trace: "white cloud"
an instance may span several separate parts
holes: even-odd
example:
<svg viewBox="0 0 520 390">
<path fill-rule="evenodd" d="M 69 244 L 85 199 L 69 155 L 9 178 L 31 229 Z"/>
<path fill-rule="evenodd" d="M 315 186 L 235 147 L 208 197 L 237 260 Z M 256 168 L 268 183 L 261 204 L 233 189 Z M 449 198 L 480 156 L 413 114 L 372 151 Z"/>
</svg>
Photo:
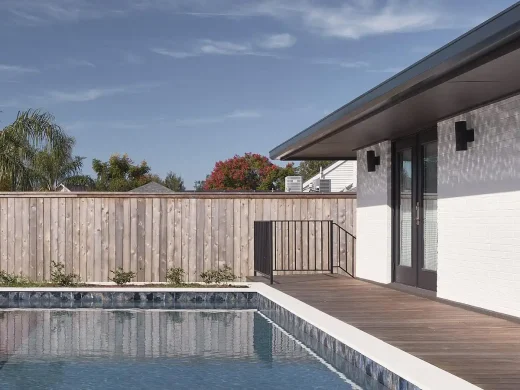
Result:
<svg viewBox="0 0 520 390">
<path fill-rule="evenodd" d="M 258 44 L 261 47 L 267 49 L 280 49 L 292 47 L 296 42 L 296 38 L 289 34 L 286 33 L 282 34 L 276 34 L 268 36 L 261 40 Z"/>
<path fill-rule="evenodd" d="M 77 103 L 88 102 L 111 96 L 144 92 L 150 89 L 160 86 L 160 83 L 150 82 L 141 83 L 107 88 L 107 87 L 92 88 L 83 90 L 69 91 L 54 90 L 40 96 L 33 96 L 29 99 L 35 104 L 62 103 Z"/>
<path fill-rule="evenodd" d="M 59 22 L 64 23 L 71 23 L 83 20 L 96 19 L 126 15 L 131 9 L 130 4 L 125 1 L 120 2 L 118 7 L 111 5 L 107 2 L 103 2 L 84 0 L 3 0 L 0 4 L 0 10 L 6 10 L 14 17 L 13 20 L 25 24 L 36 25 Z"/>
<path fill-rule="evenodd" d="M 163 48 L 152 48 L 151 51 L 157 54 L 158 54 L 175 58 L 179 59 L 183 59 L 196 56 L 199 55 L 195 52 L 192 52 L 176 51 Z"/>
<path fill-rule="evenodd" d="M 355 39 L 370 35 L 443 29 L 448 28 L 463 28 L 473 26 L 484 20 L 486 15 L 480 15 L 469 7 L 460 7 L 454 8 L 448 0 L 427 1 L 409 0 L 352 0 L 348 1 L 324 0 L 320 1 L 306 0 L 258 0 L 252 1 L 230 0 L 120 0 L 111 2 L 100 0 L 1 0 L 0 11 L 6 11 L 18 21 L 28 24 L 57 23 L 69 23 L 84 20 L 126 16 L 151 10 L 202 17 L 225 17 L 230 18 L 267 17 L 277 19 L 292 25 L 296 28 L 326 36 L 350 39 Z"/>
<path fill-rule="evenodd" d="M 329 65 L 338 66 L 344 68 L 354 69 L 359 68 L 365 68 L 369 66 L 369 63 L 368 63 L 364 61 L 346 61 L 330 58 L 323 58 L 321 59 L 315 59 L 311 60 L 311 63 L 321 65 Z"/>
<path fill-rule="evenodd" d="M 227 118 L 257 118 L 262 116 L 259 112 L 250 110 L 236 110 L 227 115 Z"/>
<path fill-rule="evenodd" d="M 326 7 L 306 6 L 300 16 L 304 24 L 322 35 L 332 37 L 356 39 L 364 36 L 435 29 L 440 28 L 441 15 L 434 9 L 425 6 L 417 7 L 412 2 L 390 1 L 384 5 L 367 2 L 364 6 L 347 4 L 339 7 Z"/>
<path fill-rule="evenodd" d="M 231 120 L 248 119 L 259 118 L 262 116 L 260 112 L 253 110 L 236 110 L 229 113 L 217 116 L 205 117 L 182 119 L 174 120 L 173 124 L 174 126 L 183 127 L 192 127 L 209 124 L 213 124 L 225 122 Z"/>
<path fill-rule="evenodd" d="M 40 73 L 38 69 L 32 68 L 16 65 L 12 65 L 0 64 L 0 72 L 4 72 L 12 74 L 36 73 Z"/>
<path fill-rule="evenodd" d="M 260 112 L 253 110 L 235 110 L 228 113 L 220 115 L 203 117 L 171 119 L 167 118 L 153 118 L 145 122 L 123 120 L 119 119 L 103 121 L 93 120 L 81 120 L 65 124 L 65 128 L 70 131 L 75 131 L 77 132 L 91 128 L 100 128 L 114 130 L 132 131 L 133 130 L 145 130 L 151 128 L 149 126 L 170 128 L 173 127 L 195 127 L 223 123 L 229 121 L 241 120 L 259 118 L 262 116 Z"/>
<path fill-rule="evenodd" d="M 272 53 L 259 51 L 256 50 L 250 42 L 240 43 L 225 41 L 219 41 L 208 39 L 201 39 L 189 50 L 174 50 L 161 47 L 156 47 L 149 49 L 154 53 L 179 59 L 183 59 L 207 55 L 248 56 L 280 57 Z"/>
<path fill-rule="evenodd" d="M 95 64 L 91 62 L 86 60 L 76 59 L 68 59 L 66 62 L 67 65 L 73 67 L 84 67 L 95 68 L 96 66 Z"/>
<path fill-rule="evenodd" d="M 111 96 L 125 92 L 125 90 L 122 86 L 121 88 L 95 88 L 79 91 L 68 92 L 60 91 L 51 91 L 47 94 L 49 98 L 56 102 L 86 102 L 96 100 L 103 97 Z"/>
<path fill-rule="evenodd" d="M 201 52 L 199 53 L 208 54 L 233 55 L 239 55 L 251 53 L 251 48 L 249 44 L 239 44 L 231 42 L 223 41 L 217 41 L 206 39 L 201 41 L 201 46 L 197 49 Z"/>
<path fill-rule="evenodd" d="M 402 71 L 405 68 L 399 67 L 387 67 L 389 68 L 376 69 L 372 69 L 368 70 L 369 72 L 380 73 L 389 73 L 396 74 Z"/>
</svg>

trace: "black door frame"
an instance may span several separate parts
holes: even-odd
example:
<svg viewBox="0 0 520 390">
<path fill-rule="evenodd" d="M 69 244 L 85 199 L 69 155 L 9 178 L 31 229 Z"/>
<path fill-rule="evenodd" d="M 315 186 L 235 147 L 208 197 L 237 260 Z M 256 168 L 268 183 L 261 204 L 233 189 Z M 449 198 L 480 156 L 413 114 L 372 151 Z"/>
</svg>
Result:
<svg viewBox="0 0 520 390">
<path fill-rule="evenodd" d="M 415 224 L 417 216 L 423 216 L 424 205 L 423 192 L 423 171 L 422 167 L 423 155 L 422 145 L 437 140 L 437 129 L 436 127 L 392 142 L 392 176 L 391 180 L 392 208 L 392 281 L 435 291 L 437 287 L 437 272 L 424 270 L 424 222 L 421 217 L 419 225 Z M 412 228 L 412 267 L 399 267 L 400 243 L 400 192 L 398 151 L 412 148 L 412 201 L 411 210 Z"/>
</svg>

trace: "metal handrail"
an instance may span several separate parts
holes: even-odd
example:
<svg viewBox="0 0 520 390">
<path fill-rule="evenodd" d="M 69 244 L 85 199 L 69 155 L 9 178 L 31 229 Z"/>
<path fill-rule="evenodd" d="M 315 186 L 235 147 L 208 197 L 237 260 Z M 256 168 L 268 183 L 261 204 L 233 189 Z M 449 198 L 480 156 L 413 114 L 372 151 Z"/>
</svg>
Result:
<svg viewBox="0 0 520 390">
<path fill-rule="evenodd" d="M 334 267 L 338 268 L 346 273 L 353 278 L 355 278 L 355 255 L 356 237 L 351 233 L 341 226 L 335 222 L 333 222 L 333 226 L 334 224 L 341 232 L 345 233 L 346 237 L 350 236 L 353 240 L 352 245 L 352 272 L 350 272 L 345 268 L 342 267 L 340 262 L 339 255 L 338 258 L 337 265 Z M 348 261 L 348 242 L 346 242 L 346 250 L 345 257 Z"/>
</svg>

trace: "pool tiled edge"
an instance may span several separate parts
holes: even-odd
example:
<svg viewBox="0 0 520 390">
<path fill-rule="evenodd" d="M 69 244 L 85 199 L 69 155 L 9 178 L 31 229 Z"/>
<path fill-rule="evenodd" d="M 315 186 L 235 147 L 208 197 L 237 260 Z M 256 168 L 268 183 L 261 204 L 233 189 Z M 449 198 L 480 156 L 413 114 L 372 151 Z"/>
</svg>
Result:
<svg viewBox="0 0 520 390">
<path fill-rule="evenodd" d="M 49 288 L 15 289 L 0 288 L 0 308 L 97 308 L 192 309 L 195 305 L 197 309 L 205 310 L 218 309 L 257 309 L 264 315 L 299 339 L 307 343 L 323 357 L 338 365 L 344 365 L 344 371 L 349 369 L 346 365 L 351 365 L 358 368 L 369 377 L 392 390 L 458 389 L 462 390 L 479 388 L 445 371 L 394 347 L 352 326 L 314 308 L 288 295 L 261 283 L 252 283 L 249 289 L 237 288 L 206 289 L 202 288 L 189 289 L 149 288 L 137 287 L 131 291 L 126 288 Z M 357 383 L 362 383 L 364 379 L 360 377 Z"/>
<path fill-rule="evenodd" d="M 330 362 L 335 354 L 344 359 L 345 362 L 360 369 L 369 377 L 375 380 L 390 390 L 420 390 L 420 388 L 414 385 L 345 344 L 336 339 L 325 332 L 299 317 L 293 313 L 261 295 L 259 295 L 258 309 L 263 314 L 292 334 L 300 340 L 310 343 L 313 348 L 320 351 L 321 355 L 332 355 L 327 357 Z M 360 383 L 364 378 L 358 378 L 356 382 Z"/>
<path fill-rule="evenodd" d="M 207 289 L 203 291 L 145 289 L 137 288 L 132 291 L 115 291 L 111 289 L 33 289 L 29 291 L 24 290 L 0 291 L 0 308 L 70 308 L 74 307 L 87 308 L 177 308 L 183 308 L 195 304 L 201 309 L 216 308 L 223 309 L 227 307 L 232 308 L 258 308 L 258 294 L 253 291 L 242 289 L 242 291 L 229 291 L 221 289 L 217 291 Z"/>
</svg>

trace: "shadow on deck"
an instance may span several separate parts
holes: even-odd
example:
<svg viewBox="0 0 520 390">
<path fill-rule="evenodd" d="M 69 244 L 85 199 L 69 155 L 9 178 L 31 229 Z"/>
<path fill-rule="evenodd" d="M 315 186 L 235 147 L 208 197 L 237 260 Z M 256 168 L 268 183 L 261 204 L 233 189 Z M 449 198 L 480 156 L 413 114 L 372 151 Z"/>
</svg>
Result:
<svg viewBox="0 0 520 390">
<path fill-rule="evenodd" d="M 273 287 L 386 342 L 400 349 L 485 389 L 520 390 L 520 321 L 494 316 L 436 300 L 433 295 L 426 292 L 416 291 L 405 292 L 389 287 L 347 277 L 327 274 L 303 275 L 275 276 Z M 269 283 L 264 277 L 253 277 L 248 280 Z"/>
</svg>

